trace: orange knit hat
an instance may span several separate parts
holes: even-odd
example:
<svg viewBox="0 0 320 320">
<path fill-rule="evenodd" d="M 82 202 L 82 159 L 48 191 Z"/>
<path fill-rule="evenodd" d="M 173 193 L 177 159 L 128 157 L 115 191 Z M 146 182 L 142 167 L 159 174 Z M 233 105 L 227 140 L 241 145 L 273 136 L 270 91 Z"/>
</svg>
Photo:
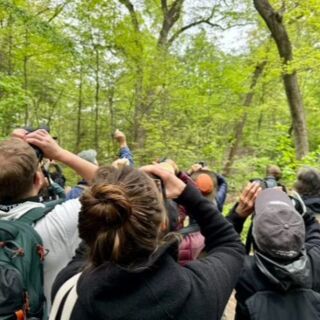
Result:
<svg viewBox="0 0 320 320">
<path fill-rule="evenodd" d="M 214 186 L 212 178 L 207 174 L 203 173 L 196 178 L 195 182 L 201 192 L 205 195 L 206 195 L 210 194 L 213 190 Z"/>
</svg>

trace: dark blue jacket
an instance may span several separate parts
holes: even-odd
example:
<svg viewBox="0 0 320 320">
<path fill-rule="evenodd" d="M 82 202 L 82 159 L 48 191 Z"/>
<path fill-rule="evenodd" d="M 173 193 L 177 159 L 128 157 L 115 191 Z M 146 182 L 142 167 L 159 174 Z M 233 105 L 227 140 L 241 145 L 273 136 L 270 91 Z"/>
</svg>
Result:
<svg viewBox="0 0 320 320">
<path fill-rule="evenodd" d="M 223 208 L 227 195 L 228 189 L 228 185 L 226 180 L 222 175 L 216 174 L 217 178 L 218 186 L 216 196 L 216 200 L 217 206 L 220 212 L 223 212 Z"/>
</svg>

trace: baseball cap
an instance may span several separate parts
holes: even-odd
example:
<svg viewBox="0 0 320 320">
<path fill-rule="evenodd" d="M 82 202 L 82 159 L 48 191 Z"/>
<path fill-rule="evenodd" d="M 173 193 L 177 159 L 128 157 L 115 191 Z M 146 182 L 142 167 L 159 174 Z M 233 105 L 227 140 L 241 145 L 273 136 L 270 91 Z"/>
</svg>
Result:
<svg viewBox="0 0 320 320">
<path fill-rule="evenodd" d="M 278 189 L 264 189 L 258 196 L 255 203 L 255 213 L 253 221 L 253 227 L 252 231 L 255 243 L 259 251 L 260 251 L 270 257 L 283 260 L 290 260 L 300 255 L 304 247 L 305 237 L 305 228 L 304 221 L 300 214 L 296 211 L 292 202 L 286 193 Z"/>
</svg>

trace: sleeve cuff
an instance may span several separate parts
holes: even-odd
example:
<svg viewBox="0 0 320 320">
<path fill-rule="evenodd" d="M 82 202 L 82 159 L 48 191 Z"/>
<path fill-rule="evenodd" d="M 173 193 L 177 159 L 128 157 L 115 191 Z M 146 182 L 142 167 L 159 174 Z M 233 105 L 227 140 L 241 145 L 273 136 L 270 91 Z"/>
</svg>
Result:
<svg viewBox="0 0 320 320">
<path fill-rule="evenodd" d="M 186 186 L 181 195 L 175 200 L 177 203 L 186 207 L 191 207 L 196 206 L 198 202 L 202 200 L 203 197 L 199 190 L 194 186 L 193 185 L 192 183 L 188 182 L 186 185 Z"/>
</svg>

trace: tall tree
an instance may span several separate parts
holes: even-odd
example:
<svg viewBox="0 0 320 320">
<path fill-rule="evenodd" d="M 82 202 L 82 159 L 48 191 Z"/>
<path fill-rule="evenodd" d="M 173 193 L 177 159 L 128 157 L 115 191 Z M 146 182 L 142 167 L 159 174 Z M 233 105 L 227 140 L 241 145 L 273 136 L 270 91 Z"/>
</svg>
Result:
<svg viewBox="0 0 320 320">
<path fill-rule="evenodd" d="M 133 58 L 135 66 L 135 74 L 136 78 L 135 83 L 135 100 L 134 107 L 133 126 L 133 130 L 134 140 L 137 144 L 137 148 L 143 148 L 145 141 L 145 131 L 141 123 L 141 120 L 144 116 L 145 110 L 144 87 L 144 73 L 143 48 L 142 37 L 138 15 L 133 4 L 130 0 L 119 0 L 120 3 L 124 5 L 127 9 L 130 15 L 131 23 L 133 28 L 134 34 L 134 42 L 136 49 L 136 53 Z"/>
<path fill-rule="evenodd" d="M 95 71 L 94 69 L 95 75 L 95 127 L 94 142 L 96 151 L 99 153 L 99 128 L 100 98 L 100 53 L 99 49 L 97 45 L 94 45 L 95 59 Z"/>
<path fill-rule="evenodd" d="M 81 62 L 80 61 L 79 79 L 78 92 L 78 96 L 77 115 L 77 128 L 76 133 L 77 131 L 76 137 L 76 141 L 75 148 L 76 152 L 79 152 L 80 150 L 80 145 L 82 136 L 81 129 L 82 119 L 83 99 L 83 73 L 84 75 L 83 67 L 83 63 Z"/>
<path fill-rule="evenodd" d="M 290 62 L 293 60 L 293 51 L 289 36 L 284 23 L 282 14 L 274 9 L 268 0 L 254 0 L 254 6 L 267 25 L 277 46 L 279 54 L 283 62 L 283 72 L 282 76 L 286 94 L 291 113 L 292 125 L 294 136 L 297 159 L 301 159 L 308 153 L 309 149 L 307 126 L 305 115 L 302 95 L 300 89 L 296 70 L 291 71 L 289 67 Z"/>
<path fill-rule="evenodd" d="M 248 116 L 248 112 L 247 108 L 251 106 L 254 96 L 254 91 L 259 79 L 262 75 L 267 61 L 263 61 L 256 66 L 254 71 L 252 77 L 250 88 L 250 91 L 246 95 L 244 102 L 244 106 L 246 109 L 243 114 L 242 117 L 236 125 L 235 128 L 235 135 L 230 148 L 227 160 L 224 167 L 223 172 L 224 176 L 229 176 L 232 166 L 235 157 L 238 151 L 240 143 L 242 139 L 245 126 Z"/>
</svg>

